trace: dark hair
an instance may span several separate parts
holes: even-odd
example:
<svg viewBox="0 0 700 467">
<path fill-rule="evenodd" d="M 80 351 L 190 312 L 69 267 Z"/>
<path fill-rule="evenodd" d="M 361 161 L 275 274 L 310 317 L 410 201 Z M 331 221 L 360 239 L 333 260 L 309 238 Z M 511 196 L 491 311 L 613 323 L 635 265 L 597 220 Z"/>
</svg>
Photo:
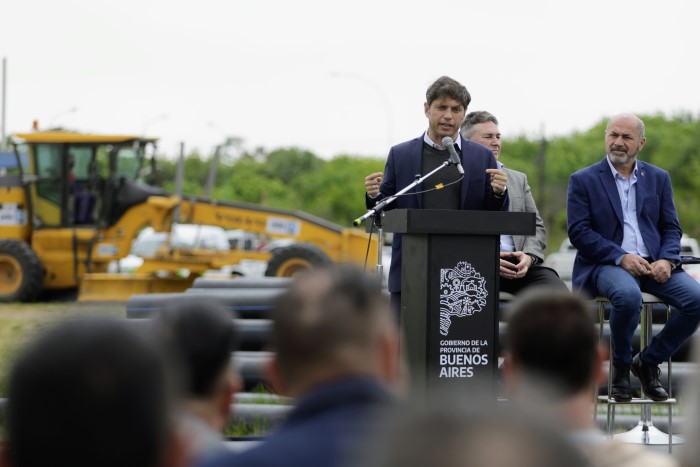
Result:
<svg viewBox="0 0 700 467">
<path fill-rule="evenodd" d="M 238 344 L 237 333 L 231 316 L 222 305 L 208 297 L 185 297 L 175 299 L 167 304 L 157 319 L 156 324 L 167 353 L 173 361 L 174 368 L 179 371 L 181 387 L 186 397 L 205 398 L 214 394 L 223 372 L 231 369 L 231 356 Z"/>
<path fill-rule="evenodd" d="M 109 318 L 80 318 L 68 320 L 48 329 L 30 344 L 20 356 L 13 367 L 9 378 L 7 417 L 7 448 L 11 465 L 18 467 L 50 465 L 71 467 L 114 466 L 154 467 L 161 462 L 170 430 L 171 397 L 165 365 L 158 348 L 124 322 Z"/>
<path fill-rule="evenodd" d="M 598 339 L 593 323 L 592 312 L 583 299 L 566 291 L 548 290 L 535 291 L 516 301 L 512 309 L 512 315 L 508 324 L 506 343 L 515 365 L 526 374 L 538 379 L 540 383 L 552 384 L 551 388 L 562 397 L 570 396 L 586 388 L 594 380 Z"/>
<path fill-rule="evenodd" d="M 281 374 L 290 381 L 295 381 L 307 369 L 332 364 L 337 360 L 339 349 L 352 348 L 367 349 L 371 344 L 381 319 L 390 319 L 390 312 L 378 282 L 374 277 L 353 266 L 342 265 L 333 267 L 317 269 L 296 277 L 290 289 L 279 298 L 274 312 L 272 338 Z"/>
<path fill-rule="evenodd" d="M 469 138 L 474 131 L 473 127 L 478 124 L 492 122 L 497 125 L 499 124 L 495 116 L 490 113 L 486 111 L 474 111 L 476 112 L 471 112 L 466 115 L 461 125 L 461 133 L 465 138 Z"/>
<path fill-rule="evenodd" d="M 471 97 L 466 87 L 455 80 L 447 76 L 442 76 L 435 81 L 426 91 L 426 100 L 428 105 L 430 105 L 437 99 L 447 97 L 457 100 L 463 105 L 464 109 L 466 109 L 471 101 Z"/>
</svg>

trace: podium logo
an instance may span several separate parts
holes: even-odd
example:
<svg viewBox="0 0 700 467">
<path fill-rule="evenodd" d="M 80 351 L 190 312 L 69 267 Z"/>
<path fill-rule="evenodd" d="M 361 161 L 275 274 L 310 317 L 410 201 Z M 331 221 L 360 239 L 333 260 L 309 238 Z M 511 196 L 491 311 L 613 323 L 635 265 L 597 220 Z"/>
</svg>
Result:
<svg viewBox="0 0 700 467">
<path fill-rule="evenodd" d="M 455 268 L 447 268 L 441 269 L 440 286 L 440 334 L 447 336 L 452 318 L 469 316 L 481 311 L 485 307 L 488 294 L 485 284 L 485 278 L 467 262 L 459 262 Z"/>
</svg>

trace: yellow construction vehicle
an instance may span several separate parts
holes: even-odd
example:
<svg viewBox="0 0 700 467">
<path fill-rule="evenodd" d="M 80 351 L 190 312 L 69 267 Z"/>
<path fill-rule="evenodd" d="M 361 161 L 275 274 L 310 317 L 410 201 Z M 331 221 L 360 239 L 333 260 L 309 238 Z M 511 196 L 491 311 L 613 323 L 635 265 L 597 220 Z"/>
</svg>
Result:
<svg viewBox="0 0 700 467">
<path fill-rule="evenodd" d="M 11 137 L 15 163 L 0 168 L 0 302 L 33 300 L 42 289 L 65 289 L 80 286 L 80 300 L 124 300 L 134 293 L 175 292 L 188 288 L 196 277 L 207 270 L 238 263 L 242 259 L 269 260 L 266 274 L 287 277 L 302 269 L 330 262 L 364 262 L 368 252 L 370 263 L 376 260 L 376 244 L 368 245 L 368 235 L 357 229 L 348 229 L 304 213 L 241 203 L 221 202 L 200 198 L 171 195 L 144 182 L 153 169 L 156 139 L 124 135 L 95 135 L 58 131 L 15 134 Z M 129 253 L 132 241 L 143 227 L 150 225 L 155 231 L 170 231 L 173 222 L 215 225 L 228 229 L 240 229 L 273 238 L 286 237 L 294 239 L 295 244 L 275 250 L 274 254 L 238 249 L 224 252 L 175 248 L 166 245 L 152 258 L 147 258 L 133 275 L 106 273 L 109 263 L 124 257 Z"/>
</svg>

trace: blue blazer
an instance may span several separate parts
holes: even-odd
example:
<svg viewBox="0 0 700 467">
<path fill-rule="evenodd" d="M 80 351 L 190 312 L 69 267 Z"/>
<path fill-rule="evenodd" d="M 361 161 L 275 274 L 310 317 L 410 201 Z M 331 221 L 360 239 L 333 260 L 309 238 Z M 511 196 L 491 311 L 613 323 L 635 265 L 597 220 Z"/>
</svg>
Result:
<svg viewBox="0 0 700 467">
<path fill-rule="evenodd" d="M 490 177 L 485 171 L 489 168 L 497 169 L 496 161 L 490 150 L 479 144 L 461 137 L 461 161 L 464 171 L 464 178 L 461 183 L 461 210 L 508 210 L 508 196 L 496 197 L 490 187 Z M 366 196 L 366 204 L 368 209 L 373 207 L 385 197 L 393 195 L 413 182 L 416 174 L 422 174 L 423 134 L 419 137 L 397 145 L 391 148 L 386 163 L 383 180 L 380 189 L 380 195 L 373 199 Z M 401 235 L 395 233 L 392 244 L 392 257 L 389 275 L 388 288 L 391 293 L 401 292 Z M 386 209 L 423 209 L 422 193 L 411 196 L 401 196 Z M 422 187 L 418 186 L 413 191 L 421 191 Z"/>
<path fill-rule="evenodd" d="M 570 176 L 568 189 L 567 212 L 568 234 L 572 245 L 578 250 L 573 268 L 573 286 L 587 291 L 592 296 L 596 295 L 595 281 L 600 265 L 614 265 L 617 258 L 627 253 L 621 246 L 623 239 L 623 215 L 621 202 L 615 181 L 606 157 L 601 162 L 578 171 Z M 638 222 L 642 237 L 654 262 L 659 259 L 680 260 L 680 239 L 682 234 L 675 207 L 669 173 L 646 162 L 637 161 L 636 205 Z"/>
<path fill-rule="evenodd" d="M 365 378 L 348 378 L 325 383 L 312 390 L 298 401 L 281 426 L 258 445 L 240 453 L 229 452 L 216 454 L 200 463 L 200 467 L 341 467 L 347 465 L 363 465 L 350 461 L 365 450 L 368 442 L 372 440 L 372 431 L 382 419 L 394 410 L 396 401 L 392 395 L 376 381 Z"/>
</svg>

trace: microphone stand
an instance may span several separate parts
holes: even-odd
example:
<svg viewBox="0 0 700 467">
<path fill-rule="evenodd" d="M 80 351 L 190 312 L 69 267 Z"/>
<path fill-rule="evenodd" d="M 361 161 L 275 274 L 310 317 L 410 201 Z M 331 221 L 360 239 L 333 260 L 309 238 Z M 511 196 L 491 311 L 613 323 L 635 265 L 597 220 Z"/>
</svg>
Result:
<svg viewBox="0 0 700 467">
<path fill-rule="evenodd" d="M 376 271 L 377 278 L 381 283 L 383 279 L 383 265 L 382 254 L 384 245 L 383 232 L 383 225 L 382 220 L 385 208 L 396 200 L 400 196 L 406 193 L 449 165 L 457 165 L 460 161 L 454 162 L 448 159 L 439 166 L 424 176 L 417 174 L 414 181 L 398 192 L 384 199 L 375 206 L 371 208 L 363 215 L 353 221 L 353 226 L 357 227 L 368 218 L 372 217 L 374 224 L 377 228 L 378 242 L 378 255 Z"/>
</svg>

